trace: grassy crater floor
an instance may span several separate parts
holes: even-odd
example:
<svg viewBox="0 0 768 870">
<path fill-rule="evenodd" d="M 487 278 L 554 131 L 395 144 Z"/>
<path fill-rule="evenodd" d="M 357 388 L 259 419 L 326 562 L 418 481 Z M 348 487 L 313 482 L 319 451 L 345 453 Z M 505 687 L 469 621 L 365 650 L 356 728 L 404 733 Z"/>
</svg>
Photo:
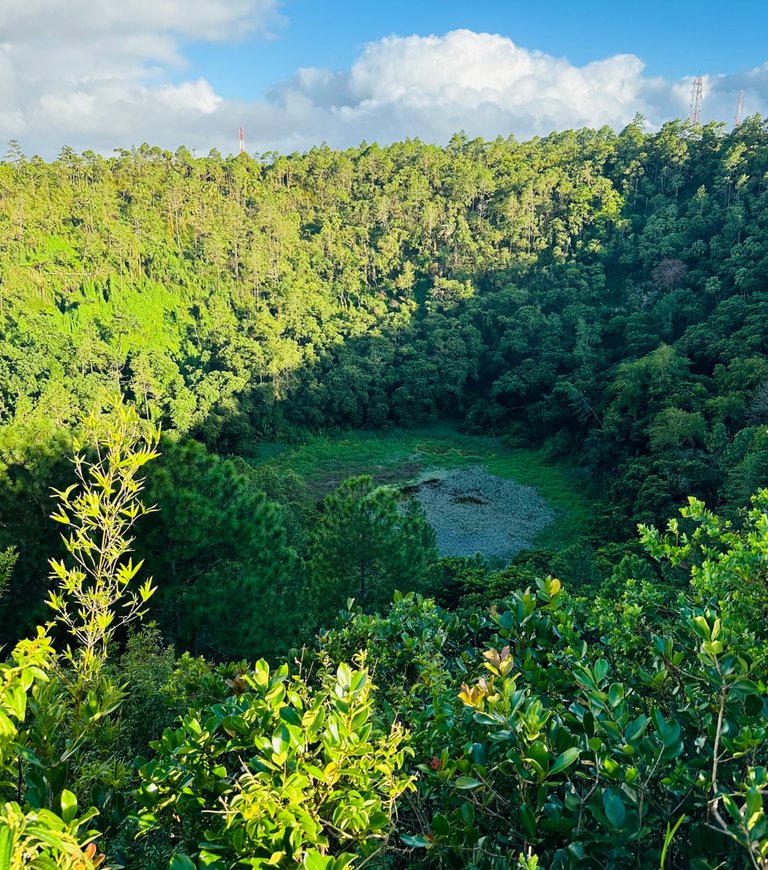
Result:
<svg viewBox="0 0 768 870">
<path fill-rule="evenodd" d="M 530 545 L 556 551 L 583 536 L 594 503 L 585 495 L 587 481 L 579 471 L 563 461 L 546 460 L 538 450 L 506 447 L 498 438 L 460 434 L 446 425 L 420 429 L 382 433 L 358 431 L 312 437 L 301 445 L 267 443 L 260 445 L 258 454 L 248 461 L 280 471 L 290 470 L 303 481 L 308 498 L 317 502 L 350 476 L 368 474 L 380 483 L 400 486 L 406 495 L 418 498 L 437 534 L 439 550 L 448 556 L 478 552 L 490 557 L 504 557 Z"/>
</svg>

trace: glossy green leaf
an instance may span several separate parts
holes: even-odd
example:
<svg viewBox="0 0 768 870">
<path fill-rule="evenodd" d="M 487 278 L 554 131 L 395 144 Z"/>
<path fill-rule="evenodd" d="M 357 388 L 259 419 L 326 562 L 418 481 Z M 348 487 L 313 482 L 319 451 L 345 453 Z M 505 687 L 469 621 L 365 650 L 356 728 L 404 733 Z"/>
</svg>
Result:
<svg viewBox="0 0 768 870">
<path fill-rule="evenodd" d="M 549 776 L 554 776 L 565 770 L 576 762 L 580 756 L 580 750 L 576 747 L 571 747 L 559 755 L 552 766 L 549 771 Z"/>
<path fill-rule="evenodd" d="M 76 817 L 78 804 L 76 796 L 71 791 L 64 789 L 61 795 L 61 814 L 62 818 L 66 823 L 70 823 Z"/>
<path fill-rule="evenodd" d="M 467 776 L 458 776 L 453 783 L 457 789 L 466 790 L 474 789 L 482 785 L 481 781 Z"/>
<path fill-rule="evenodd" d="M 603 795 L 603 805 L 606 817 L 613 828 L 620 829 L 622 828 L 626 819 L 626 810 L 623 802 L 620 796 L 614 790 L 607 790 Z"/>
</svg>

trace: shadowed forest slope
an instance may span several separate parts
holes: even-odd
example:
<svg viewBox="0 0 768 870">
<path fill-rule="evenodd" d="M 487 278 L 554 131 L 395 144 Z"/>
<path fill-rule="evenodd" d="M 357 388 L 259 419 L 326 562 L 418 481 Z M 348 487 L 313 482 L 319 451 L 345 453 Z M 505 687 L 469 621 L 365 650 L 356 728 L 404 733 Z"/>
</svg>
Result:
<svg viewBox="0 0 768 870">
<path fill-rule="evenodd" d="M 520 143 L 511 138 L 485 142 L 457 135 L 443 148 L 416 141 L 335 151 L 323 146 L 304 154 L 197 158 L 181 147 L 175 154 L 146 146 L 108 158 L 64 149 L 53 164 L 12 151 L 0 168 L 0 548 L 15 545 L 21 550 L 5 610 L 15 615 L 45 587 L 45 560 L 56 540 L 48 522 L 50 487 L 68 480 L 67 443 L 78 416 L 116 387 L 162 425 L 169 441 L 149 484 L 164 510 L 147 555 L 157 554 L 161 580 L 231 575 L 220 556 L 212 557 L 215 510 L 233 511 L 221 530 L 240 528 L 249 511 L 271 517 L 243 551 L 250 560 L 272 536 L 300 556 L 314 518 L 292 516 L 288 478 L 217 457 L 252 456 L 263 441 L 298 441 L 321 430 L 420 426 L 446 419 L 469 433 L 500 436 L 509 447 L 532 447 L 577 464 L 601 503 L 593 509 L 593 544 L 629 540 L 638 521 L 662 522 L 693 494 L 733 515 L 764 482 L 768 466 L 768 392 L 766 260 L 768 256 L 768 127 L 758 116 L 733 129 L 672 123 L 646 134 L 639 119 L 621 132 L 580 129 Z M 198 551 L 180 552 L 190 533 L 180 525 L 192 516 L 199 525 Z M 283 563 L 259 571 L 285 573 Z M 228 487 L 244 500 L 227 500 Z M 190 436 L 205 447 L 184 446 Z"/>
<path fill-rule="evenodd" d="M 13 154 L 0 167 L 0 447 L 3 468 L 23 462 L 25 447 L 65 428 L 116 379 L 143 410 L 158 414 L 167 430 L 194 436 L 220 452 L 239 451 L 247 441 L 308 428 L 413 425 L 448 417 L 478 431 L 506 434 L 516 443 L 547 443 L 553 453 L 574 453 L 591 469 L 610 469 L 617 509 L 630 519 L 666 517 L 685 492 L 744 502 L 764 451 L 755 425 L 767 419 L 765 348 L 766 171 L 768 167 L 768 132 L 757 116 L 728 134 L 718 124 L 692 130 L 677 121 L 646 135 L 637 121 L 618 135 L 607 129 L 572 131 L 522 143 L 510 138 L 488 142 L 456 136 L 445 149 L 416 141 L 336 151 L 321 146 L 303 155 L 223 158 L 143 147 L 108 159 L 65 149 L 54 164 Z"/>
</svg>

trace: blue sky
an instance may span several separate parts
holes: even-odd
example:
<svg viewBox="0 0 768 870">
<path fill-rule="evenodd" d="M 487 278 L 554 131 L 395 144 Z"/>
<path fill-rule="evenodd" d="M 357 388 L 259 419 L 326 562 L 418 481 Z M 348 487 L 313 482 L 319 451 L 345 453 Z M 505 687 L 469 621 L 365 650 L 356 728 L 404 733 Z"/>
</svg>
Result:
<svg viewBox="0 0 768 870">
<path fill-rule="evenodd" d="M 641 4 L 588 0 L 473 0 L 444 0 L 440 2 L 395 0 L 373 3 L 345 0 L 322 3 L 312 0 L 286 0 L 279 9 L 283 20 L 270 23 L 271 40 L 258 37 L 226 45 L 194 44 L 186 49 L 192 68 L 202 71 L 222 95 L 247 99 L 266 92 L 275 82 L 287 79 L 300 67 L 349 68 L 363 45 L 389 35 L 440 34 L 459 29 L 502 34 L 527 49 L 536 49 L 579 65 L 611 55 L 631 52 L 646 62 L 646 73 L 675 79 L 705 73 L 733 73 L 754 68 L 768 60 L 768 0 L 665 0 L 646 0 Z"/>
<path fill-rule="evenodd" d="M 768 0 L 672 0 L 627 4 L 597 0 L 468 0 L 363 2 L 300 0 L 0 0 L 0 140 L 16 138 L 27 152 L 53 157 L 63 145 L 105 152 L 146 142 L 172 149 L 181 144 L 199 151 L 237 149 L 237 128 L 244 125 L 249 152 L 304 150 L 323 141 L 338 147 L 417 136 L 440 144 L 461 129 L 474 136 L 514 135 L 520 139 L 570 127 L 608 125 L 619 130 L 641 112 L 651 129 L 689 112 L 692 76 L 704 76 L 703 119 L 732 123 L 739 90 L 744 89 L 744 114 L 768 114 Z"/>
</svg>

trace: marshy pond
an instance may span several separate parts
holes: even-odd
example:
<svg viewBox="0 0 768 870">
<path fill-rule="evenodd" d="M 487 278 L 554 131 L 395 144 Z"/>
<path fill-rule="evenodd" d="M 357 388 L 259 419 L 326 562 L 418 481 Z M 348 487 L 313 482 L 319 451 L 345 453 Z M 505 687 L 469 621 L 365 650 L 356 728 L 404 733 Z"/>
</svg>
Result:
<svg viewBox="0 0 768 870">
<path fill-rule="evenodd" d="M 425 471 L 414 481 L 403 487 L 401 491 L 417 500 L 435 531 L 438 551 L 445 556 L 471 556 L 478 553 L 488 558 L 508 558 L 533 545 L 535 538 L 555 520 L 555 513 L 535 488 L 492 474 L 481 466 L 464 466 L 451 469 L 432 469 Z"/>
<path fill-rule="evenodd" d="M 523 549 L 540 546 L 555 551 L 581 538 L 593 509 L 582 474 L 565 462 L 547 459 L 534 449 L 506 447 L 499 438 L 462 434 L 443 424 L 415 430 L 365 432 L 355 431 L 308 437 L 304 444 L 264 443 L 250 460 L 278 477 L 289 473 L 294 500 L 310 511 L 350 476 L 369 475 L 380 485 L 396 488 L 404 497 L 417 499 L 436 533 L 438 549 L 442 555 L 482 555 L 495 561 L 507 560 Z"/>
</svg>

